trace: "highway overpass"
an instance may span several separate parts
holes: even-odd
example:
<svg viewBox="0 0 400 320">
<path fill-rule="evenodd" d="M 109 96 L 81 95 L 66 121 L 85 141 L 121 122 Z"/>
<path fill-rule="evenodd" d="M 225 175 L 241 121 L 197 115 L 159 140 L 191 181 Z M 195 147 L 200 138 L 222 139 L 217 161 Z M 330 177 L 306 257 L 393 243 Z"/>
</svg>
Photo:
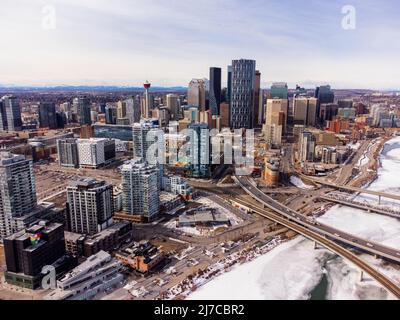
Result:
<svg viewBox="0 0 400 320">
<path fill-rule="evenodd" d="M 322 196 L 319 196 L 319 199 L 330 202 L 332 202 L 343 205 L 359 209 L 365 210 L 369 212 L 374 212 L 379 214 L 388 216 L 396 218 L 400 218 L 400 212 L 392 211 L 388 210 L 388 209 L 376 207 L 372 206 L 367 203 L 363 203 L 356 201 L 355 201 L 348 199 L 344 199 L 326 195 Z"/>
<path fill-rule="evenodd" d="M 318 184 L 330 187 L 335 189 L 347 191 L 372 195 L 378 197 L 379 205 L 381 201 L 381 198 L 385 198 L 400 201 L 400 195 L 396 195 L 378 191 L 371 190 L 355 187 L 340 185 L 322 180 L 322 179 L 310 177 L 305 175 L 301 175 L 301 178 Z"/>
</svg>

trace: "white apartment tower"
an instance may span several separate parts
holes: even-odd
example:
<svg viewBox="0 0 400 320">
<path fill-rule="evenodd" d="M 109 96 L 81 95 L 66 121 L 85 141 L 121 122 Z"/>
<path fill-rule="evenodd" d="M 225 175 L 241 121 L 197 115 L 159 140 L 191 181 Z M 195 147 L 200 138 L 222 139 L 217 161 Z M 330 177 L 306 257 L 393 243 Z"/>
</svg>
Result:
<svg viewBox="0 0 400 320">
<path fill-rule="evenodd" d="M 141 159 L 135 159 L 123 165 L 122 170 L 122 180 L 123 202 L 123 211 L 128 214 L 135 215 L 140 215 L 149 221 L 159 213 L 159 194 L 160 190 L 158 181 L 159 179 L 159 167 L 142 162 Z"/>
<path fill-rule="evenodd" d="M 21 155 L 17 155 L 6 152 L 1 152 L 0 155 L 0 239 L 10 235 L 18 231 L 14 220 L 32 212 L 37 205 L 37 201 L 34 174 L 32 162 L 25 159 L 25 157 Z"/>
</svg>

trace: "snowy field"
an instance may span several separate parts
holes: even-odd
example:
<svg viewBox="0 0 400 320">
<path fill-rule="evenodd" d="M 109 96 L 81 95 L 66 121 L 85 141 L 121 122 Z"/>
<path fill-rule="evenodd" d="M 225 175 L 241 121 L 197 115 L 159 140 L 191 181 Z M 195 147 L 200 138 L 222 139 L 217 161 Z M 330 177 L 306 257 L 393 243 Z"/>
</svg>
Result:
<svg viewBox="0 0 400 320">
<path fill-rule="evenodd" d="M 290 178 L 290 182 L 295 186 L 301 189 L 310 190 L 314 189 L 314 187 L 310 185 L 305 184 L 301 179 L 296 176 L 291 176 Z"/>
</svg>

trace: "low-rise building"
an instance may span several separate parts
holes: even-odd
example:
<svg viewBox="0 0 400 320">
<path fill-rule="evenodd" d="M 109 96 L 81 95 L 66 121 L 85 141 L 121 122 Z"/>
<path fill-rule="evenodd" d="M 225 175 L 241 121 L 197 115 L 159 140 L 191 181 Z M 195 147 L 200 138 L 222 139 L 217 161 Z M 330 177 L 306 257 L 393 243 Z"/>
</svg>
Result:
<svg viewBox="0 0 400 320">
<path fill-rule="evenodd" d="M 231 225 L 230 219 L 226 215 L 219 213 L 214 210 L 198 210 L 196 211 L 191 211 L 186 213 L 179 216 L 177 223 L 177 227 L 187 227 L 206 226 L 211 227 L 209 226 Z"/>
<path fill-rule="evenodd" d="M 182 196 L 185 200 L 191 200 L 194 192 L 194 189 L 189 185 L 185 179 L 179 176 L 175 175 L 169 175 L 171 176 L 167 176 L 163 177 L 162 189 L 168 192 Z"/>
<path fill-rule="evenodd" d="M 165 264 L 167 258 L 164 252 L 160 250 L 147 241 L 143 241 L 136 243 L 131 247 L 120 251 L 115 256 L 123 265 L 127 266 L 141 274 L 146 274 L 155 270 L 161 267 Z"/>
<path fill-rule="evenodd" d="M 91 237 L 87 237 L 84 242 L 83 247 L 83 254 L 87 257 L 96 253 L 102 250 L 109 252 L 119 249 L 117 248 L 125 241 L 131 239 L 132 235 L 132 223 L 127 221 L 121 221 L 116 223 L 108 228 Z"/>
<path fill-rule="evenodd" d="M 48 294 L 44 299 L 47 300 L 89 300 L 98 294 L 111 288 L 123 280 L 123 276 L 121 273 L 123 267 L 121 263 L 111 257 L 111 255 L 103 251 L 101 251 L 96 254 L 91 256 L 84 262 L 65 275 L 64 277 L 57 281 L 57 289 Z"/>
<path fill-rule="evenodd" d="M 69 232 L 65 231 L 65 237 L 66 249 L 69 254 L 76 257 L 84 256 L 88 257 L 97 253 L 100 251 L 104 251 L 111 252 L 118 249 L 121 244 L 126 241 L 131 239 L 132 235 L 132 223 L 127 221 L 121 221 L 116 223 L 104 230 L 92 236 L 88 236 L 77 233 Z"/>
<path fill-rule="evenodd" d="M 180 206 L 183 202 L 182 198 L 178 195 L 171 193 L 163 191 L 161 192 L 160 193 L 160 206 L 161 210 L 163 210 L 167 212 L 172 210 Z"/>
</svg>

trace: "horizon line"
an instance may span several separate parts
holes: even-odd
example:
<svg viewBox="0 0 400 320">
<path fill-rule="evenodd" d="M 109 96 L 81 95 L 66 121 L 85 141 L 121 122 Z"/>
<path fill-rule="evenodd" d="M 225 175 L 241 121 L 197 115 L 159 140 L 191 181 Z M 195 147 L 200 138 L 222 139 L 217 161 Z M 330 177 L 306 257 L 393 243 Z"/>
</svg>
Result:
<svg viewBox="0 0 400 320">
<path fill-rule="evenodd" d="M 73 88 L 101 88 L 134 89 L 143 89 L 143 86 L 135 85 L 106 85 L 102 84 L 96 85 L 84 85 L 86 84 L 78 85 L 61 84 L 59 85 L 13 85 L 15 84 L 4 85 L 0 84 L 0 91 L 5 89 L 9 90 L 22 89 L 39 89 L 37 90 L 46 89 L 50 89 Z M 400 89 L 392 88 L 365 88 L 350 87 L 346 88 L 331 88 L 336 91 L 345 90 L 353 90 L 372 91 L 395 92 L 400 92 Z M 187 90 L 189 86 L 177 85 L 166 86 L 158 85 L 153 85 L 150 89 L 175 89 Z M 305 90 L 314 90 L 319 85 L 316 85 L 312 87 L 304 87 Z M 261 90 L 270 90 L 270 87 L 265 87 Z M 295 90 L 295 87 L 291 88 L 289 86 L 288 90 Z M 226 86 L 222 86 L 222 88 L 226 88 Z M 301 87 L 303 85 L 298 85 Z"/>
</svg>

